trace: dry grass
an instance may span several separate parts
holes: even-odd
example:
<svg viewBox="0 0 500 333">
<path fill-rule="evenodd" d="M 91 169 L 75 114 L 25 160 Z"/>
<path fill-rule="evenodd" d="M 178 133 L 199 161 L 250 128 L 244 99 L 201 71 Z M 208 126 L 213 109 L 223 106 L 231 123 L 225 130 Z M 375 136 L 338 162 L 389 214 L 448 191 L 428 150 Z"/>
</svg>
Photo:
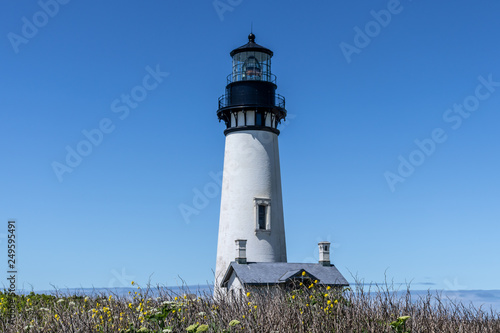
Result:
<svg viewBox="0 0 500 333">
<path fill-rule="evenodd" d="M 461 303 L 455 304 L 441 299 L 438 294 L 412 300 L 410 291 L 402 294 L 391 291 L 386 287 L 369 292 L 360 287 L 355 290 L 337 291 L 308 286 L 292 292 L 279 291 L 267 294 L 255 291 L 238 297 L 192 297 L 187 289 L 180 295 L 162 287 L 138 289 L 128 297 L 98 294 L 90 296 L 60 295 L 53 296 L 41 295 L 10 296 L 0 294 L 0 331 L 6 332 L 204 332 L 375 332 L 500 332 L 500 315 L 492 310 L 485 311 Z M 13 309 L 13 317 L 8 318 L 8 309 Z"/>
</svg>

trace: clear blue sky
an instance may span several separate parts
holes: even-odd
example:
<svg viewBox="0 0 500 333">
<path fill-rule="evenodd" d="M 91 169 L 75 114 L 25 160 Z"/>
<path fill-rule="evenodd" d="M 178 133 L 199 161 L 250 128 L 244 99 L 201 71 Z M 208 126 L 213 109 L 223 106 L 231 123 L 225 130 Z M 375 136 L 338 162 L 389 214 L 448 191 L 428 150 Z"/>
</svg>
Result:
<svg viewBox="0 0 500 333">
<path fill-rule="evenodd" d="M 0 266 L 5 273 L 7 219 L 18 220 L 18 286 L 39 290 L 51 287 L 126 287 L 131 280 L 176 286 L 182 277 L 189 285 L 212 282 L 215 263 L 220 197 L 219 188 L 205 200 L 197 200 L 198 212 L 184 219 L 178 207 L 194 206 L 195 192 L 214 187 L 211 175 L 223 170 L 224 126 L 216 118 L 217 99 L 223 92 L 231 66 L 230 51 L 246 42 L 252 21 L 257 43 L 274 50 L 273 71 L 278 77 L 278 92 L 286 97 L 289 117 L 279 136 L 287 246 L 289 262 L 316 262 L 318 241 L 327 240 L 334 242 L 333 262 L 351 282 L 351 273 L 368 282 L 381 282 L 385 275 L 397 282 L 412 281 L 416 288 L 499 289 L 500 156 L 499 151 L 500 127 L 500 2 L 491 0 L 433 2 L 428 0 L 376 1 L 316 1 L 312 2 L 220 0 L 219 14 L 211 1 L 62 1 L 57 9 L 50 0 L 41 0 L 51 15 L 43 14 L 39 3 L 11 1 L 0 4 L 1 91 L 0 134 Z M 87 154 L 57 177 L 53 163 L 66 164 L 67 147 Z M 100 128 L 108 133 L 93 136 L 97 145 L 86 146 L 84 132 Z M 123 101 L 122 96 L 134 94 L 139 102 Z M 156 71 L 156 80 L 146 74 Z"/>
</svg>

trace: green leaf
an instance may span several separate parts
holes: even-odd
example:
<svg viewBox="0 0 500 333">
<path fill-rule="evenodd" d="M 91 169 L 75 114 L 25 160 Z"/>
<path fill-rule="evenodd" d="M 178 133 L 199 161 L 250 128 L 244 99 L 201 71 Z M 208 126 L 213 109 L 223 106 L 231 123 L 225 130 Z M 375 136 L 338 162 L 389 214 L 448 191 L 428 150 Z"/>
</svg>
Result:
<svg viewBox="0 0 500 333">
<path fill-rule="evenodd" d="M 232 320 L 229 324 L 230 327 L 232 327 L 240 324 L 240 321 L 236 320 Z"/>
<path fill-rule="evenodd" d="M 196 332 L 197 327 L 198 329 L 199 324 L 193 324 L 189 326 L 186 329 L 187 332 Z"/>
<path fill-rule="evenodd" d="M 208 327 L 209 329 L 208 325 L 204 324 L 202 325 L 201 325 L 197 328 L 196 332 L 203 332 L 208 331 Z"/>
</svg>

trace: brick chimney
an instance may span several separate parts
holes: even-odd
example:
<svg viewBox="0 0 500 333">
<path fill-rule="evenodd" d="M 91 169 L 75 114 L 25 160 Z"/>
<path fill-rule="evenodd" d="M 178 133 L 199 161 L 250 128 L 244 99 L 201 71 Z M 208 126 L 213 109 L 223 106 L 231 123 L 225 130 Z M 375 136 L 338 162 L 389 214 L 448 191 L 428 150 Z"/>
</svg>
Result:
<svg viewBox="0 0 500 333">
<path fill-rule="evenodd" d="M 320 242 L 318 243 L 319 249 L 319 263 L 323 265 L 324 266 L 331 266 L 330 259 L 330 242 Z"/>
<path fill-rule="evenodd" d="M 236 256 L 235 261 L 239 264 L 247 264 L 246 250 L 246 246 L 247 240 L 240 239 L 236 239 L 238 240 L 235 240 L 236 246 Z"/>
</svg>

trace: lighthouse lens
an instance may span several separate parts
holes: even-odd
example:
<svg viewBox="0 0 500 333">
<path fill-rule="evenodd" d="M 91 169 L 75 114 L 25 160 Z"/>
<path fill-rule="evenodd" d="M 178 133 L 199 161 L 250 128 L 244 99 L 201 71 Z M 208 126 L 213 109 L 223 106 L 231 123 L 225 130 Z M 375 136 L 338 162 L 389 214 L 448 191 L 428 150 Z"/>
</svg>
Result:
<svg viewBox="0 0 500 333">
<path fill-rule="evenodd" d="M 233 65 L 232 82 L 247 80 L 255 80 L 272 81 L 270 65 L 271 63 L 271 58 L 268 54 L 260 52 L 252 51 L 242 52 L 238 53 L 233 56 Z"/>
<path fill-rule="evenodd" d="M 254 56 L 249 56 L 244 63 L 243 68 L 243 79 L 250 80 L 260 80 L 261 78 L 261 66 L 260 64 Z"/>
</svg>

